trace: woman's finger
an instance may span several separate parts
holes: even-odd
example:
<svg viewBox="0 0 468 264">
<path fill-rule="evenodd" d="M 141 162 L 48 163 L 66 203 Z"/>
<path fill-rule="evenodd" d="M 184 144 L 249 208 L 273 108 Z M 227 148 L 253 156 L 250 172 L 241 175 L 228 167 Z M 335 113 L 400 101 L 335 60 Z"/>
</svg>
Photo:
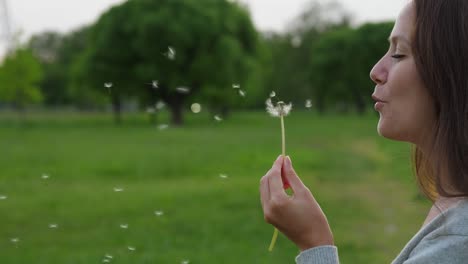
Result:
<svg viewBox="0 0 468 264">
<path fill-rule="evenodd" d="M 266 202 L 270 199 L 270 193 L 268 183 L 268 179 L 266 175 L 262 177 L 260 181 L 260 195 L 262 206 L 263 207 L 265 207 Z"/>
<path fill-rule="evenodd" d="M 272 168 L 268 174 L 267 173 L 268 181 L 269 185 L 270 197 L 276 195 L 286 195 L 283 188 L 283 183 L 281 177 L 281 170 L 283 162 L 284 156 L 280 155 L 274 163 Z"/>
</svg>

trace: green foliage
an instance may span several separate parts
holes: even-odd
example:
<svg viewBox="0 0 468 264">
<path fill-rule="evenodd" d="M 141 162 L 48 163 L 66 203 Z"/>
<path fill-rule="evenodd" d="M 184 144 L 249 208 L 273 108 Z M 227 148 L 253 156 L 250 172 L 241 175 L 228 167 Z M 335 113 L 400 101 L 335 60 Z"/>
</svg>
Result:
<svg viewBox="0 0 468 264">
<path fill-rule="evenodd" d="M 23 110 L 28 104 L 37 103 L 42 100 L 42 95 L 39 89 L 38 85 L 42 77 L 42 72 L 39 63 L 29 49 L 20 48 L 7 56 L 0 67 L 0 101 L 10 103 L 19 110 Z"/>
<path fill-rule="evenodd" d="M 41 91 L 44 96 L 44 104 L 51 106 L 74 104 L 79 106 L 82 101 L 83 94 L 88 90 L 77 92 L 75 87 L 70 85 L 75 61 L 79 58 L 79 54 L 86 48 L 87 37 L 89 33 L 89 27 L 83 27 L 63 35 L 56 32 L 45 32 L 32 36 L 29 41 L 28 46 L 39 61 L 43 71 L 43 78 L 40 84 Z M 95 99 L 94 94 L 86 99 L 87 105 L 94 105 Z"/>
<path fill-rule="evenodd" d="M 371 101 L 370 94 L 372 94 L 374 85 L 369 77 L 369 73 L 373 65 L 383 56 L 388 45 L 387 40 L 394 23 L 379 23 L 377 24 L 365 24 L 356 29 L 348 27 L 342 27 L 331 30 L 323 34 L 314 46 L 310 55 L 311 66 L 309 67 L 311 82 L 314 88 L 314 95 L 317 106 L 320 111 L 324 111 L 327 106 L 335 106 L 340 108 L 339 111 L 348 111 L 354 109 L 363 114 Z"/>
</svg>

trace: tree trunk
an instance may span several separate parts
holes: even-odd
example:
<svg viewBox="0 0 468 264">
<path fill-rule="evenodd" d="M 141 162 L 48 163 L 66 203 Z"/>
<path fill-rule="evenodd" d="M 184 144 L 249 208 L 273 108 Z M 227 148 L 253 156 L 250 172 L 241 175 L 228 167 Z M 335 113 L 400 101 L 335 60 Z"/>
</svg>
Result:
<svg viewBox="0 0 468 264">
<path fill-rule="evenodd" d="M 171 114 L 171 124 L 176 126 L 180 126 L 183 125 L 183 117 L 182 104 L 173 104 L 170 106 Z"/>
<path fill-rule="evenodd" d="M 157 123 L 157 112 L 153 112 L 155 113 L 149 113 L 149 121 L 151 125 L 156 125 Z M 156 109 L 155 111 L 157 111 Z"/>
<path fill-rule="evenodd" d="M 122 120 L 121 119 L 121 100 L 119 95 L 114 95 L 116 94 L 112 95 L 112 108 L 114 116 L 114 121 L 116 125 L 120 125 Z"/>
<path fill-rule="evenodd" d="M 354 104 L 358 113 L 358 114 L 362 115 L 364 114 L 366 109 L 366 105 L 361 95 L 357 89 L 353 89 L 352 91 L 354 100 Z"/>
<path fill-rule="evenodd" d="M 230 112 L 231 112 L 229 107 L 225 106 L 222 106 L 221 109 L 221 115 L 223 119 L 225 119 L 229 118 L 230 114 Z"/>
</svg>

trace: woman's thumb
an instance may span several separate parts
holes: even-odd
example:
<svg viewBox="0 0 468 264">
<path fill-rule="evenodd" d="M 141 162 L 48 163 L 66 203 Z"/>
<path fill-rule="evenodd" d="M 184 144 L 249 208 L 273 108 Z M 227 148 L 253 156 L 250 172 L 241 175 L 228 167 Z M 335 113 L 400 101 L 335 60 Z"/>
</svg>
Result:
<svg viewBox="0 0 468 264">
<path fill-rule="evenodd" d="M 287 157 L 284 160 L 283 167 L 283 171 L 282 175 L 283 179 L 286 179 L 287 183 L 291 186 L 293 190 L 304 186 L 302 182 L 298 176 L 297 175 L 292 166 L 292 162 L 289 156 L 285 156 Z"/>
</svg>

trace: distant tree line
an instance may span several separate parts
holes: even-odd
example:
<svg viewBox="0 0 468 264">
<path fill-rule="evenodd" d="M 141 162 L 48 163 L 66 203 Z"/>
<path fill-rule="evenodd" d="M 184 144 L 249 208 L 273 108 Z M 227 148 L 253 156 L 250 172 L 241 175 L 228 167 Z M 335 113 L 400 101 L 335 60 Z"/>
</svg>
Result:
<svg viewBox="0 0 468 264">
<path fill-rule="evenodd" d="M 40 103 L 49 107 L 73 106 L 80 110 L 102 110 L 111 105 L 116 123 L 121 122 L 121 116 L 127 102 L 135 102 L 143 110 L 149 108 L 155 115 L 164 106 L 170 111 L 172 124 L 182 124 L 184 111 L 192 102 L 199 102 L 213 115 L 227 117 L 232 109 L 263 109 L 265 100 L 273 90 L 284 100 L 302 105 L 309 98 L 320 113 L 332 111 L 364 113 L 371 105 L 370 95 L 375 87 L 369 79 L 369 70 L 385 52 L 388 46 L 387 38 L 394 23 L 367 23 L 356 27 L 351 25 L 352 17 L 335 2 L 321 4 L 313 0 L 284 33 L 261 33 L 256 30 L 246 7 L 236 2 L 224 0 L 129 0 L 108 10 L 93 24 L 65 34 L 46 32 L 32 36 L 27 44 L 8 54 L 0 67 L 0 103 L 7 103 L 19 111 L 24 111 L 29 104 Z"/>
</svg>

